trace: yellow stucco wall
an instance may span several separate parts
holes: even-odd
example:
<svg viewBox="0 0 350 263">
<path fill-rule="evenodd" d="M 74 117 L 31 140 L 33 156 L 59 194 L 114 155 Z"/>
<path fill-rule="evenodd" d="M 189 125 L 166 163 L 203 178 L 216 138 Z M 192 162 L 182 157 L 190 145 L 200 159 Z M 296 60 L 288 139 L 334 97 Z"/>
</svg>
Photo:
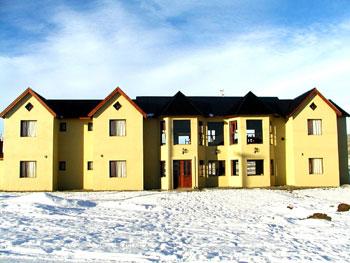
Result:
<svg viewBox="0 0 350 263">
<path fill-rule="evenodd" d="M 4 121 L 4 153 L 5 157 L 3 161 L 3 190 L 18 191 L 42 191 L 40 190 L 50 191 L 54 190 L 54 174 L 53 170 L 54 160 L 54 118 L 32 95 L 28 95 L 10 111 Z M 20 178 L 20 161 L 37 161 L 37 174 L 36 178 Z M 20 137 L 20 126 L 21 120 L 37 120 L 37 137 Z M 29 102 L 35 107 L 29 112 L 24 106 Z"/>
<path fill-rule="evenodd" d="M 84 167 L 84 132 L 85 124 L 83 120 L 77 119 L 59 119 L 56 120 L 58 128 L 60 123 L 66 123 L 67 131 L 59 131 L 59 129 L 56 130 L 58 137 L 58 162 L 62 161 L 66 161 L 66 171 L 58 170 L 58 189 L 62 190 L 83 189 L 83 184 Z"/>
<path fill-rule="evenodd" d="M 88 162 L 92 160 L 94 166 L 93 145 L 94 145 L 93 141 L 94 135 L 94 126 L 92 131 L 88 131 L 88 124 L 89 122 L 93 123 L 93 121 L 91 120 L 84 120 L 86 121 L 82 121 L 83 125 L 83 129 L 84 139 L 83 144 L 84 152 L 82 169 L 83 171 L 83 188 L 87 190 L 91 190 L 94 188 L 93 184 L 94 172 L 94 168 L 92 170 L 88 170 Z"/>
<path fill-rule="evenodd" d="M 313 99 L 308 102 L 301 110 L 289 118 L 286 127 L 287 151 L 286 149 L 287 163 L 287 184 L 297 186 L 339 186 L 338 136 L 337 131 L 337 119 L 335 111 L 328 106 L 317 94 Z M 308 158 L 323 158 L 323 175 L 309 175 Z M 322 135 L 308 135 L 307 124 L 308 119 L 322 119 Z M 311 103 L 315 103 L 317 107 L 314 111 L 309 107 Z"/>
<path fill-rule="evenodd" d="M 94 167 L 92 183 L 94 190 L 142 190 L 144 186 L 143 179 L 143 116 L 126 98 L 117 94 L 94 115 L 93 121 L 94 125 L 93 138 L 93 155 Z M 109 160 L 126 160 L 127 178 L 109 178 Z M 126 119 L 126 136 L 109 136 L 109 121 L 112 119 Z M 117 101 L 123 106 L 117 111 L 113 106 Z"/>
</svg>

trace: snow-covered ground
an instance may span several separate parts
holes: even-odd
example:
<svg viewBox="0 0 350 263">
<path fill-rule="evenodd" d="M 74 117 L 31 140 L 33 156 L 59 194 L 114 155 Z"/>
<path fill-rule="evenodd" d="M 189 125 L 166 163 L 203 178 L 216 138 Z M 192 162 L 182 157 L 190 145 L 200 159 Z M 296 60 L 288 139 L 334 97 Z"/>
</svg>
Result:
<svg viewBox="0 0 350 263">
<path fill-rule="evenodd" d="M 141 262 L 190 261 L 277 262 L 350 262 L 350 212 L 336 212 L 339 202 L 350 203 L 350 186 L 333 189 L 315 189 L 288 191 L 259 189 L 225 190 L 210 190 L 187 192 L 66 192 L 50 193 L 0 193 L 0 262 L 115 262 L 124 261 Z M 305 218 L 317 211 L 331 216 L 332 221 Z"/>
</svg>

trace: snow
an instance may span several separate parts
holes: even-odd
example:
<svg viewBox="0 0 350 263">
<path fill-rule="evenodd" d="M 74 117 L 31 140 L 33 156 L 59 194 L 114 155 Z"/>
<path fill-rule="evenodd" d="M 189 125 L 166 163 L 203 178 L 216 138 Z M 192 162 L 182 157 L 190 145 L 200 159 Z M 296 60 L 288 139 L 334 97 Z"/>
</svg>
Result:
<svg viewBox="0 0 350 263">
<path fill-rule="evenodd" d="M 350 262 L 350 212 L 337 212 L 337 205 L 342 202 L 350 203 L 350 187 L 345 186 L 340 188 L 295 190 L 241 189 L 217 189 L 198 191 L 179 191 L 162 192 L 154 191 L 132 192 L 65 192 L 43 193 L 0 193 L 0 262 L 170 262 L 192 262 L 215 261 L 246 262 Z M 324 213 L 332 217 L 332 221 L 305 218 L 317 212 Z"/>
</svg>

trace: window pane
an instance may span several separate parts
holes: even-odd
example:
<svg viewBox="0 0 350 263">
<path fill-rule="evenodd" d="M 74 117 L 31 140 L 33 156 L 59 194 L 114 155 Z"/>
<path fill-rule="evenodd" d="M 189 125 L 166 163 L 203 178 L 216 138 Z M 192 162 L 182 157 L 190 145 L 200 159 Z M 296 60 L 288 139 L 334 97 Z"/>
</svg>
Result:
<svg viewBox="0 0 350 263">
<path fill-rule="evenodd" d="M 110 120 L 110 136 L 126 136 L 126 120 Z"/>
<path fill-rule="evenodd" d="M 191 131 L 190 124 L 191 124 L 190 120 L 174 120 L 173 122 L 174 140 L 174 144 L 190 144 L 191 136 Z"/>
<path fill-rule="evenodd" d="M 238 160 L 232 160 L 232 175 L 235 176 L 235 175 L 239 175 L 239 171 Z"/>
<path fill-rule="evenodd" d="M 323 174 L 323 159 L 321 158 L 310 158 L 309 161 L 309 174 Z"/>
<path fill-rule="evenodd" d="M 319 119 L 309 119 L 308 122 L 308 135 L 321 135 L 322 133 L 322 121 Z"/>
<path fill-rule="evenodd" d="M 224 140 L 223 131 L 224 123 L 222 122 L 208 122 L 207 126 L 208 128 L 207 135 L 208 135 L 207 139 L 208 143 L 208 146 L 211 146 L 224 145 Z"/>
<path fill-rule="evenodd" d="M 126 161 L 110 161 L 110 177 L 126 178 Z"/>
<path fill-rule="evenodd" d="M 166 134 L 165 125 L 165 121 L 160 121 L 160 139 L 161 145 L 167 144 L 166 143 Z"/>
<path fill-rule="evenodd" d="M 35 178 L 36 176 L 36 161 L 21 161 L 20 164 L 20 178 Z"/>
<path fill-rule="evenodd" d="M 230 144 L 237 144 L 238 142 L 238 130 L 237 121 L 231 121 L 230 124 Z"/>
<path fill-rule="evenodd" d="M 248 176 L 255 175 L 263 175 L 264 173 L 264 161 L 262 160 L 247 160 L 247 174 Z"/>
<path fill-rule="evenodd" d="M 247 144 L 261 144 L 263 141 L 262 121 L 263 120 L 247 120 L 246 122 L 247 128 L 247 132 L 246 130 L 247 136 Z"/>
<path fill-rule="evenodd" d="M 37 121 L 21 121 L 21 137 L 36 137 L 37 135 L 37 130 L 36 125 Z"/>
</svg>

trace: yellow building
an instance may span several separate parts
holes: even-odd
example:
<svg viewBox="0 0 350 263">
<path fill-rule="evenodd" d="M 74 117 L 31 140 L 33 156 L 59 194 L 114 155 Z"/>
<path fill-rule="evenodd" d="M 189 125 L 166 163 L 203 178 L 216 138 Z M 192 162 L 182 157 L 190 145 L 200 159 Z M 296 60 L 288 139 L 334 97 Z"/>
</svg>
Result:
<svg viewBox="0 0 350 263">
<path fill-rule="evenodd" d="M 0 190 L 11 191 L 45 191 L 83 189 L 88 190 L 129 190 L 216 187 L 265 187 L 283 185 L 308 187 L 337 186 L 341 183 L 349 183 L 346 120 L 349 115 L 332 101 L 326 99 L 317 89 L 313 89 L 294 99 L 282 100 L 275 97 L 258 97 L 250 92 L 243 97 L 188 97 L 180 92 L 171 97 L 140 97 L 132 100 L 118 87 L 103 100 L 48 100 L 29 88 L 0 114 L 4 121 L 3 157 L 0 149 Z"/>
</svg>

